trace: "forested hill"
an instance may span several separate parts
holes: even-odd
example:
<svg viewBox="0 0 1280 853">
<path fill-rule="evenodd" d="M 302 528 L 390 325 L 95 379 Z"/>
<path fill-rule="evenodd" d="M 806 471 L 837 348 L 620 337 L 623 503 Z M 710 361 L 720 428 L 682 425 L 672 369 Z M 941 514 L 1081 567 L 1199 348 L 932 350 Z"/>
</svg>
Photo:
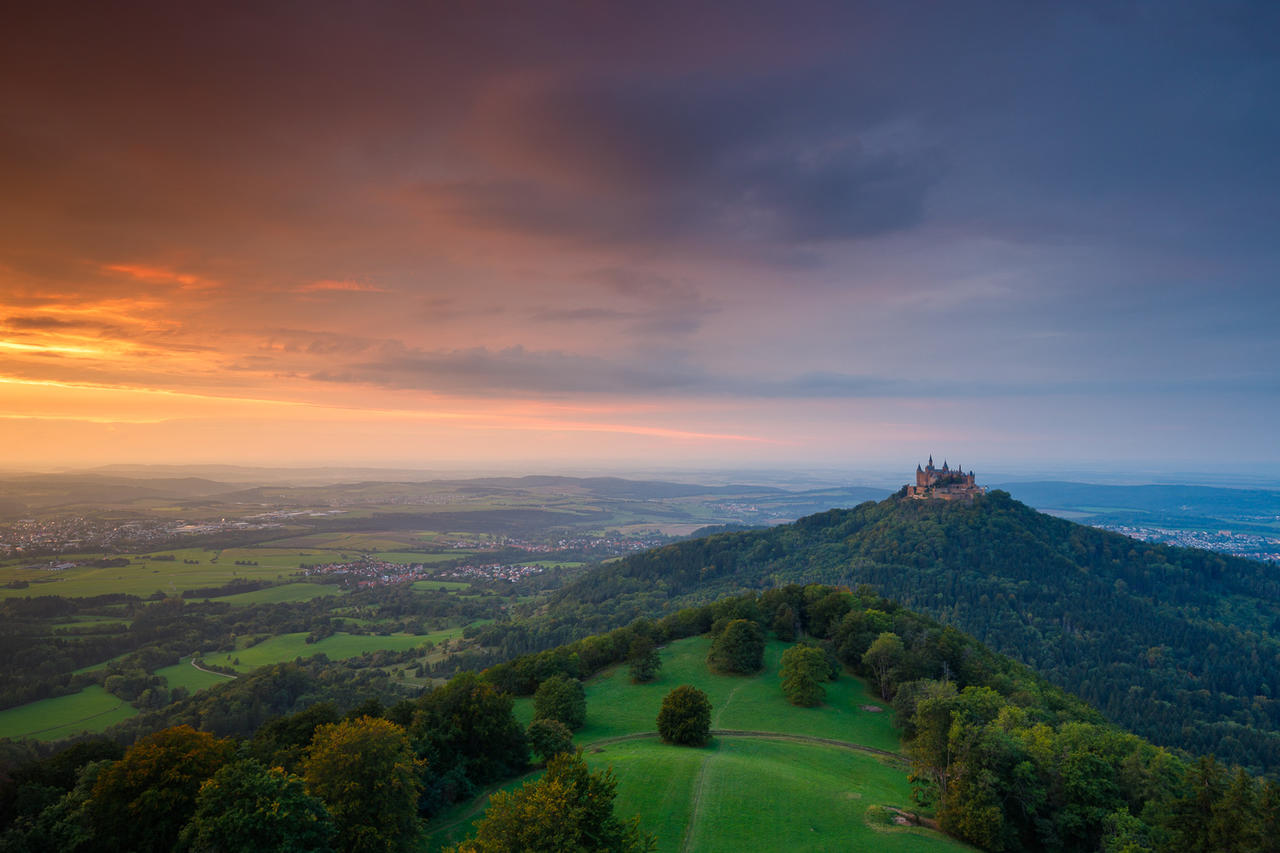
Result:
<svg viewBox="0 0 1280 853">
<path fill-rule="evenodd" d="M 969 632 L 996 649 L 1029 664 L 1056 683 L 1095 704 L 1114 721 L 1154 741 L 1265 771 L 1280 771 L 1280 586 L 1272 566 L 1209 552 L 1154 545 L 1038 513 L 998 490 L 971 503 L 909 500 L 899 497 L 805 517 L 794 523 L 765 530 L 723 534 L 677 544 L 627 558 L 587 574 L 563 592 L 557 609 L 566 616 L 614 600 L 636 609 L 654 610 L 742 589 L 791 583 L 870 584 L 881 594 Z"/>
</svg>

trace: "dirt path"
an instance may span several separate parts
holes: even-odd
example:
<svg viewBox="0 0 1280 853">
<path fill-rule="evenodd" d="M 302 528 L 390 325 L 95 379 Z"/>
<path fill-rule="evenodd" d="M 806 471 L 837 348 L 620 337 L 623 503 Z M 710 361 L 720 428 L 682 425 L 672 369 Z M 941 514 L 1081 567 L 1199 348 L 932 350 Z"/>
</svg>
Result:
<svg viewBox="0 0 1280 853">
<path fill-rule="evenodd" d="M 238 676 L 207 669 L 200 666 L 196 663 L 196 659 L 193 657 L 190 662 L 193 667 L 199 671 L 232 679 L 238 678 Z"/>
<path fill-rule="evenodd" d="M 710 762 L 710 755 L 703 757 L 694 786 L 690 809 L 690 816 L 681 841 L 681 853 L 688 853 L 694 849 L 695 829 L 699 822 L 699 810 L 707 773 L 707 767 Z"/>
</svg>

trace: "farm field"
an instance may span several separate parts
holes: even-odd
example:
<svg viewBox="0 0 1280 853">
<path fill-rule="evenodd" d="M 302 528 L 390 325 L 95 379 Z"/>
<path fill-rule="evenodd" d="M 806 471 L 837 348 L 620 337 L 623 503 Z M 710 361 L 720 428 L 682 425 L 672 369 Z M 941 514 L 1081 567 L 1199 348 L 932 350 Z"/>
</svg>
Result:
<svg viewBox="0 0 1280 853">
<path fill-rule="evenodd" d="M 0 711 L 0 737 L 11 738 L 27 737 L 36 740 L 55 740 L 84 732 L 99 732 L 138 713 L 132 706 L 97 685 L 91 685 L 74 694 L 39 701 Z"/>
<path fill-rule="evenodd" d="M 25 589 L 0 588 L 0 598 L 58 595 L 68 597 L 88 597 L 117 593 L 145 597 L 159 591 L 169 595 L 178 595 L 184 590 L 223 585 L 235 579 L 265 580 L 274 581 L 296 571 L 300 559 L 295 551 L 290 567 L 280 565 L 236 566 L 231 558 L 210 564 L 207 554 L 200 565 L 183 565 L 181 557 L 174 561 L 137 561 L 127 566 L 102 568 L 83 566 L 53 572 L 45 570 L 12 567 L 0 568 L 0 584 L 16 580 L 25 580 L 31 584 Z"/>
<path fill-rule="evenodd" d="M 574 737 L 594 771 L 611 767 L 617 779 L 616 814 L 625 818 L 639 814 L 643 828 L 657 836 L 659 851 L 824 850 L 926 851 L 971 849 L 929 829 L 893 825 L 891 808 L 914 810 L 905 766 L 894 759 L 847 747 L 807 742 L 803 738 L 824 738 L 896 753 L 901 746 L 888 710 L 868 711 L 863 706 L 884 708 L 861 680 L 847 675 L 827 686 L 827 701 L 819 708 L 799 708 L 785 701 L 777 673 L 781 654 L 789 645 L 775 641 L 767 644 L 764 672 L 752 677 L 716 675 L 704 663 L 710 639 L 701 637 L 674 642 L 660 651 L 664 667 L 655 683 L 631 685 L 626 667 L 619 667 L 586 681 L 587 723 Z M 712 703 L 712 729 L 769 734 L 752 737 L 720 734 L 705 749 L 666 746 L 656 738 L 656 717 L 664 695 L 679 684 L 693 684 L 707 693 Z M 470 835 L 483 812 L 470 803 L 438 817 L 439 829 L 426 849 L 434 850 Z M 516 714 L 525 725 L 532 719 L 532 701 L 527 696 L 516 701 Z M 505 786 L 509 790 L 520 786 L 521 780 Z"/>
</svg>

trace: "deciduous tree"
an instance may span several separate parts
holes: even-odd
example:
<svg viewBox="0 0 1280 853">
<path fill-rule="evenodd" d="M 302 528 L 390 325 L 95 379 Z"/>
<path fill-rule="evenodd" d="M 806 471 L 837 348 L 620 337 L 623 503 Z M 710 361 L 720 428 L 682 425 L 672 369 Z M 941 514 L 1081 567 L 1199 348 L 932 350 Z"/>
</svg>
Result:
<svg viewBox="0 0 1280 853">
<path fill-rule="evenodd" d="M 557 719 L 571 730 L 580 729 L 586 720 L 586 701 L 584 689 L 580 681 L 562 674 L 557 674 L 544 681 L 533 695 L 534 719 Z"/>
<path fill-rule="evenodd" d="M 576 753 L 562 753 L 551 760 L 543 777 L 513 792 L 500 792 L 494 795 L 484 817 L 477 826 L 477 836 L 451 849 L 456 853 L 561 853 L 566 850 L 587 853 L 636 853 L 653 849 L 654 839 L 640 830 L 637 818 L 625 822 L 614 815 L 616 784 L 611 771 L 590 773 L 580 751 Z"/>
<path fill-rule="evenodd" d="M 418 834 L 417 804 L 420 787 L 419 769 L 403 729 L 385 719 L 365 717 L 355 720 L 320 726 L 303 762 L 303 775 L 308 791 L 322 800 L 333 818 L 336 833 L 335 846 L 350 853 L 386 853 L 409 849 Z"/>
<path fill-rule="evenodd" d="M 784 692 L 791 703 L 800 706 L 811 707 L 822 703 L 825 696 L 825 689 L 821 683 L 827 679 L 829 668 L 826 657 L 820 648 L 809 646 L 795 646 L 782 653 L 780 675 Z"/>
<path fill-rule="evenodd" d="M 534 719 L 527 729 L 527 738 L 532 752 L 541 760 L 548 761 L 556 755 L 572 750 L 572 732 L 560 720 L 548 719 Z"/>
<path fill-rule="evenodd" d="M 185 725 L 166 729 L 139 740 L 125 754 L 121 760 L 108 767 L 98 775 L 87 810 L 94 833 L 99 839 L 110 839 L 121 850 L 166 852 L 172 849 L 183 826 L 193 813 L 199 788 L 232 756 L 234 747 L 231 742 Z"/>
<path fill-rule="evenodd" d="M 328 851 L 334 834 L 333 824 L 323 802 L 307 793 L 302 779 L 279 768 L 270 769 L 254 759 L 243 759 L 224 766 L 201 787 L 193 817 L 181 834 L 185 848 L 198 853 L 301 853 L 305 851 Z"/>
<path fill-rule="evenodd" d="M 708 662 L 712 668 L 720 672 L 729 673 L 751 674 L 759 671 L 763 665 L 764 635 L 759 625 L 755 621 L 744 619 L 734 619 L 727 623 L 724 629 L 714 641 L 708 656 Z"/>
<path fill-rule="evenodd" d="M 654 680 L 661 668 L 661 661 L 656 647 L 651 638 L 645 634 L 638 634 L 632 642 L 628 658 L 629 664 L 630 676 L 633 683 L 647 683 Z"/>
<path fill-rule="evenodd" d="M 700 746 L 705 744 L 709 738 L 711 711 L 711 704 L 705 692 L 689 685 L 682 685 L 669 692 L 664 699 L 657 720 L 658 733 L 665 742 L 679 745 Z"/>
</svg>

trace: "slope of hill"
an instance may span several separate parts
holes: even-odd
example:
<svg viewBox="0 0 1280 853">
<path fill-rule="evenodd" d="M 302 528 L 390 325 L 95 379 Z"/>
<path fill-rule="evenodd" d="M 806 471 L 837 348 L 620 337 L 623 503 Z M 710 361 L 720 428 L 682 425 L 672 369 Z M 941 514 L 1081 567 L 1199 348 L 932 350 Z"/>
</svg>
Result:
<svg viewBox="0 0 1280 853">
<path fill-rule="evenodd" d="M 587 721 L 575 737 L 593 769 L 611 768 L 619 781 L 615 811 L 621 816 L 640 815 L 642 827 L 656 835 L 658 851 L 697 851 L 871 849 L 889 851 L 963 850 L 966 846 L 926 828 L 895 825 L 890 819 L 897 810 L 914 811 L 905 759 L 885 754 L 903 751 L 891 714 L 862 680 L 846 675 L 828 685 L 826 702 L 818 708 L 797 708 L 786 701 L 778 674 L 780 655 L 791 645 L 773 641 L 766 646 L 764 671 L 751 677 L 714 673 L 705 662 L 711 638 L 702 636 L 677 640 L 662 650 L 663 665 L 658 677 L 647 684 L 632 684 L 624 667 L 611 668 L 586 681 Z M 713 740 L 708 748 L 694 749 L 663 744 L 657 739 L 654 723 L 665 694 L 680 684 L 697 685 L 711 700 Z M 482 813 L 469 803 L 429 825 L 430 849 L 465 838 Z M 526 726 L 533 717 L 532 700 L 526 697 L 516 702 L 515 713 Z"/>
<path fill-rule="evenodd" d="M 882 594 L 969 632 L 997 650 L 1029 664 L 1061 686 L 1092 702 L 1113 720 L 1153 741 L 1271 771 L 1280 768 L 1280 669 L 1280 581 L 1266 564 L 1201 551 L 1152 545 L 1035 512 L 997 490 L 970 504 L 891 499 L 818 514 L 772 529 L 720 535 L 677 544 L 621 560 L 582 577 L 563 592 L 558 606 L 565 612 L 587 609 L 615 598 L 638 611 L 668 608 L 733 591 L 789 583 L 872 584 Z"/>
</svg>

